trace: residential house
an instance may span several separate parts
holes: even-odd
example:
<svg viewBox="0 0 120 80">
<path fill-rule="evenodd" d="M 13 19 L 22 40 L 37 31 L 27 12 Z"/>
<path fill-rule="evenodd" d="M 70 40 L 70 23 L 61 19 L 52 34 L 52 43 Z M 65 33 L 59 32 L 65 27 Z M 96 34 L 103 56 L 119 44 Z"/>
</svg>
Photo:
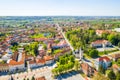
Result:
<svg viewBox="0 0 120 80">
<path fill-rule="evenodd" d="M 116 32 L 120 32 L 120 28 L 116 28 L 114 29 Z"/>
<path fill-rule="evenodd" d="M 35 80 L 46 80 L 44 76 L 40 77 L 35 78 Z"/>
<path fill-rule="evenodd" d="M 16 62 L 16 58 L 14 61 L 13 59 L 8 61 L 9 67 L 9 71 L 14 71 L 18 69 L 21 70 L 21 69 L 25 69 L 25 63 L 24 65 L 25 57 L 25 53 L 23 52 L 24 53 L 20 53 L 22 54 L 19 61 L 17 60 Z"/>
<path fill-rule="evenodd" d="M 34 56 L 30 55 L 25 55 L 25 60 L 34 60 Z"/>
<path fill-rule="evenodd" d="M 29 66 L 30 68 L 34 68 L 37 67 L 36 61 L 34 60 L 30 60 L 29 62 Z"/>
<path fill-rule="evenodd" d="M 34 41 L 45 41 L 49 39 L 46 38 L 34 38 Z"/>
<path fill-rule="evenodd" d="M 54 58 L 51 56 L 44 56 L 43 58 L 46 62 L 45 63 L 46 65 L 51 64 L 54 62 Z"/>
<path fill-rule="evenodd" d="M 64 50 L 59 53 L 58 52 L 55 56 L 54 54 L 54 59 L 56 59 L 56 61 L 59 57 L 60 56 L 64 55 L 65 54 L 70 54 L 71 49 L 70 49 L 69 45 L 68 47 L 64 48 Z"/>
<path fill-rule="evenodd" d="M 120 72 L 120 66 L 116 65 L 118 64 L 114 64 L 113 63 L 112 68 L 115 73 Z"/>
<path fill-rule="evenodd" d="M 45 60 L 43 59 L 36 59 L 36 62 L 37 66 L 44 66 L 45 64 Z"/>
<path fill-rule="evenodd" d="M 112 46 L 112 45 L 109 41 L 105 40 L 97 40 L 91 43 L 92 48 L 93 47 L 97 47 L 95 48 L 102 47 Z"/>
<path fill-rule="evenodd" d="M 25 67 L 24 66 L 24 62 L 23 61 L 17 62 L 14 60 L 10 60 L 8 64 L 9 64 L 9 71 L 14 71 L 18 69 L 24 69 Z"/>
<path fill-rule="evenodd" d="M 120 53 L 114 53 L 116 54 L 112 54 L 111 56 L 114 61 L 118 61 L 116 60 L 119 59 L 120 57 Z"/>
<path fill-rule="evenodd" d="M 9 71 L 9 66 L 6 62 L 5 64 L 0 64 L 0 72 L 5 72 Z"/>
<path fill-rule="evenodd" d="M 96 68 L 97 71 L 100 65 L 101 66 L 105 69 L 107 69 L 110 65 L 111 67 L 111 62 L 110 58 L 109 58 L 106 56 L 102 57 L 96 59 L 94 64 Z"/>
<path fill-rule="evenodd" d="M 111 33 L 111 31 L 109 30 L 96 30 L 96 35 L 101 36 L 102 36 L 103 33 Z"/>
<path fill-rule="evenodd" d="M 94 74 L 94 70 L 96 70 L 90 66 L 90 65 L 86 63 L 82 63 L 81 66 L 81 68 L 84 74 L 90 77 L 91 76 Z"/>
<path fill-rule="evenodd" d="M 56 35 L 56 39 L 60 40 L 64 38 L 62 34 L 61 33 Z"/>
<path fill-rule="evenodd" d="M 52 48 L 54 49 L 63 48 L 67 47 L 68 45 L 65 40 L 61 40 L 58 44 L 52 44 Z"/>
</svg>

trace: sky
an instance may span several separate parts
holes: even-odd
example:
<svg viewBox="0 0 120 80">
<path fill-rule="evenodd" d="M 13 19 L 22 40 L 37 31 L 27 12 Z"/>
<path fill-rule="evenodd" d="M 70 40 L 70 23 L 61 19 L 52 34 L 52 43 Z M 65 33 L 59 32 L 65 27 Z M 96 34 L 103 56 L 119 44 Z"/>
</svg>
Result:
<svg viewBox="0 0 120 80">
<path fill-rule="evenodd" d="M 120 0 L 0 0 L 0 16 L 120 16 Z"/>
</svg>

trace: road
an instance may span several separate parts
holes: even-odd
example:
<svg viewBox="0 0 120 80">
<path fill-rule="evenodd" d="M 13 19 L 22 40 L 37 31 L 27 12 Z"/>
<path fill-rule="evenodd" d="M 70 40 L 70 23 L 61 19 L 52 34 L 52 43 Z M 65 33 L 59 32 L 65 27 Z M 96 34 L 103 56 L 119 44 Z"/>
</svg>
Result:
<svg viewBox="0 0 120 80">
<path fill-rule="evenodd" d="M 67 76 L 70 76 L 65 79 L 61 76 L 59 76 L 61 77 L 56 80 L 86 80 L 79 74 L 74 75 L 71 73 L 69 73 L 65 76 L 69 75 Z M 62 32 L 62 28 L 58 25 L 60 24 L 56 24 L 57 28 L 58 26 L 58 31 L 59 29 L 67 43 L 70 47 L 73 52 L 74 49 L 66 37 L 63 31 Z"/>
<path fill-rule="evenodd" d="M 74 49 L 71 44 L 70 44 L 63 31 L 62 32 L 62 28 L 58 25 L 60 24 L 56 24 L 57 28 L 58 26 L 58 31 L 59 29 L 67 43 L 70 47 L 73 52 Z"/>
<path fill-rule="evenodd" d="M 118 46 L 112 45 L 114 47 L 120 50 L 120 48 Z"/>
</svg>

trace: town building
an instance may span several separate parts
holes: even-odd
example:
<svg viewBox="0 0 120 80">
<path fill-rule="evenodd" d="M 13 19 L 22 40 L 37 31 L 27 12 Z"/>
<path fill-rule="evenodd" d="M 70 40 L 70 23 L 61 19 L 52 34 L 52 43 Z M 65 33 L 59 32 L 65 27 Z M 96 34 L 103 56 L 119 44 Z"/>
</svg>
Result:
<svg viewBox="0 0 120 80">
<path fill-rule="evenodd" d="M 46 80 L 44 76 L 40 77 L 35 78 L 35 80 Z"/>
<path fill-rule="evenodd" d="M 96 35 L 101 36 L 102 36 L 103 33 L 108 33 L 108 34 L 112 32 L 109 30 L 96 30 Z"/>
<path fill-rule="evenodd" d="M 92 41 L 91 46 L 96 48 L 103 47 L 103 48 L 108 46 L 112 46 L 112 43 L 108 42 L 110 41 L 104 40 L 97 40 L 93 42 Z"/>
<path fill-rule="evenodd" d="M 86 75 L 90 77 L 91 76 L 94 74 L 94 70 L 96 70 L 89 65 L 90 64 L 85 63 L 81 63 L 81 68 L 83 73 Z"/>
<path fill-rule="evenodd" d="M 54 62 L 54 58 L 51 56 L 44 56 L 44 58 L 42 58 L 46 61 L 45 62 L 46 65 L 51 64 Z"/>
<path fill-rule="evenodd" d="M 40 66 L 44 66 L 45 64 L 45 60 L 43 59 L 36 59 L 36 63 L 38 67 Z"/>
<path fill-rule="evenodd" d="M 9 63 L 9 71 L 11 72 L 12 71 L 21 70 L 25 69 L 25 66 L 23 61 L 17 62 L 13 60 L 10 60 Z"/>
<path fill-rule="evenodd" d="M 116 60 L 119 59 L 120 57 L 120 53 L 117 53 L 110 55 L 114 61 L 118 61 Z"/>
<path fill-rule="evenodd" d="M 81 60 L 83 57 L 83 50 L 81 48 L 76 50 L 72 53 L 76 56 L 75 57 Z"/>
<path fill-rule="evenodd" d="M 6 62 L 6 64 L 0 64 L 0 72 L 5 72 L 9 71 L 9 66 Z"/>
<path fill-rule="evenodd" d="M 115 28 L 114 31 L 119 32 L 120 32 L 120 28 Z"/>
<path fill-rule="evenodd" d="M 116 65 L 118 64 L 114 64 L 113 63 L 112 68 L 116 75 L 118 72 L 120 72 L 120 66 Z"/>
<path fill-rule="evenodd" d="M 102 57 L 96 59 L 94 64 L 96 68 L 97 71 L 99 68 L 99 66 L 101 66 L 105 69 L 106 69 L 111 66 L 111 62 L 110 58 L 109 58 L 106 56 Z"/>
</svg>

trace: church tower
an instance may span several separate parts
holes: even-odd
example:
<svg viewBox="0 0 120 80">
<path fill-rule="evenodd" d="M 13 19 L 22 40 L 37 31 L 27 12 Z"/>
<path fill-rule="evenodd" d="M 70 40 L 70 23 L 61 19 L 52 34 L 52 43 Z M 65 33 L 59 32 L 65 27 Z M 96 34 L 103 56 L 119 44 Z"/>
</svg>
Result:
<svg viewBox="0 0 120 80">
<path fill-rule="evenodd" d="M 79 59 L 82 60 L 83 58 L 83 51 L 80 47 L 79 52 Z"/>
</svg>

